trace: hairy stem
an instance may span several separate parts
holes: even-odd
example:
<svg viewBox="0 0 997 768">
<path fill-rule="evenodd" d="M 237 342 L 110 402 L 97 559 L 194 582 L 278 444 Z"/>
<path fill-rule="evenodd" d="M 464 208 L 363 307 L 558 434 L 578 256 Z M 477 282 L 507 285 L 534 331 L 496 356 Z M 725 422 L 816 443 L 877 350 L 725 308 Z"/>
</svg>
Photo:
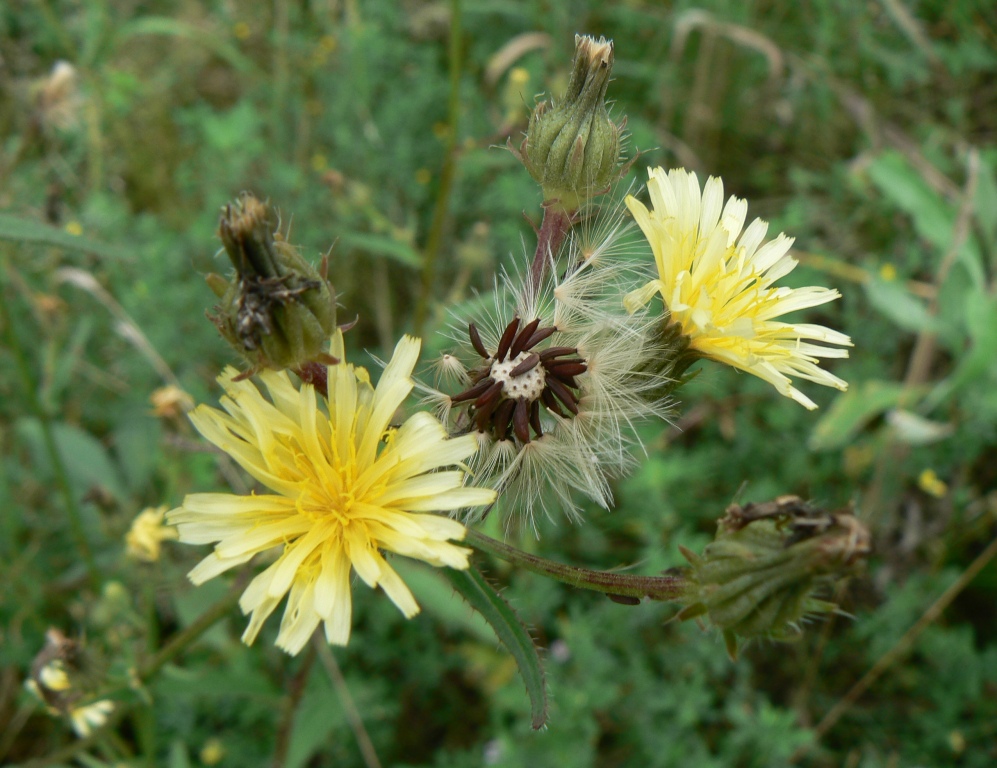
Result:
<svg viewBox="0 0 997 768">
<path fill-rule="evenodd" d="M 614 597 L 640 598 L 647 597 L 653 600 L 668 601 L 678 599 L 685 590 L 686 580 L 682 575 L 645 576 L 599 571 L 564 564 L 533 555 L 469 529 L 465 541 L 474 548 L 538 574 L 549 577 L 573 587 L 601 592 Z"/>
</svg>

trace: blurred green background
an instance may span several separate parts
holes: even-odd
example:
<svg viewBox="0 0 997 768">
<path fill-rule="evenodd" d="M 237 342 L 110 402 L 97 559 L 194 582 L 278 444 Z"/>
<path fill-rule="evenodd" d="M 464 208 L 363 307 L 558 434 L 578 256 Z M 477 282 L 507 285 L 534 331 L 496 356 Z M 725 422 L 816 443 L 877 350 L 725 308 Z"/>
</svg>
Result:
<svg viewBox="0 0 997 768">
<path fill-rule="evenodd" d="M 513 661 L 434 572 L 406 569 L 425 613 L 410 623 L 370 590 L 357 590 L 352 645 L 334 651 L 345 680 L 340 686 L 307 654 L 291 659 L 274 648 L 275 620 L 252 649 L 238 642 L 245 621 L 235 612 L 140 690 L 119 694 L 133 705 L 111 739 L 55 765 L 369 766 L 343 695 L 348 691 L 382 766 L 461 766 L 989 766 L 997 763 L 997 571 L 987 548 L 997 534 L 997 15 L 990 0 L 834 0 L 802 2 L 464 2 L 8 0 L 0 8 L 0 582 L 0 763 L 41 758 L 75 740 L 22 689 L 49 626 L 84 641 L 100 674 L 122 678 L 226 591 L 226 578 L 194 590 L 184 575 L 207 549 L 167 545 L 155 564 L 126 559 L 123 537 L 138 511 L 243 481 L 201 443 L 176 407 L 149 401 L 159 387 L 178 385 L 200 402 L 216 399 L 215 375 L 232 357 L 203 313 L 215 301 L 201 276 L 228 269 L 215 234 L 219 207 L 244 189 L 272 198 L 304 253 L 316 260 L 335 242 L 330 273 L 346 318 L 362 319 L 350 336 L 354 359 L 392 346 L 421 306 L 428 349 L 441 349 L 447 308 L 489 287 L 502 265 L 522 264 L 535 239 L 522 213 L 539 218 L 539 189 L 501 144 L 519 139 L 535 94 L 563 89 L 576 31 L 615 38 L 614 116 L 627 116 L 638 181 L 647 165 L 682 166 L 724 178 L 727 191 L 749 199 L 749 213 L 794 236 L 801 264 L 788 283 L 836 286 L 844 299 L 805 318 L 850 333 L 856 349 L 833 371 L 851 383 L 848 394 L 806 388 L 822 409 L 810 414 L 754 379 L 713 365 L 682 391 L 675 426 L 646 431 L 647 461 L 616 489 L 618 508 L 577 525 L 547 523 L 521 546 L 576 564 L 653 573 L 682 562 L 677 546 L 702 547 L 727 504 L 796 493 L 830 509 L 855 503 L 877 542 L 868 573 L 837 593 L 848 615 L 811 623 L 797 644 L 756 643 L 731 663 L 718 636 L 668 621 L 673 605 L 624 606 L 480 560 L 545 649 L 552 717 L 545 732 L 530 732 L 528 704 Z M 824 718 L 877 663 L 883 670 L 866 691 Z M 435 259 L 435 278 L 422 290 L 425 260 Z"/>
</svg>

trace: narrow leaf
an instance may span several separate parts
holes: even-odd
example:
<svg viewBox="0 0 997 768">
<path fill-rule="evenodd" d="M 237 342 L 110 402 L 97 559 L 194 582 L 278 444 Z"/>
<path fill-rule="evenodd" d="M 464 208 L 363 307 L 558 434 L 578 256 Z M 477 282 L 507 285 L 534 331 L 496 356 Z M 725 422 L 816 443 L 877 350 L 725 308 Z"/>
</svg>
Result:
<svg viewBox="0 0 997 768">
<path fill-rule="evenodd" d="M 362 250 L 374 255 L 382 256 L 406 266 L 416 268 L 422 264 L 422 258 L 418 251 L 406 242 L 387 236 L 355 232 L 342 234 L 340 238 L 341 247 Z"/>
<path fill-rule="evenodd" d="M 848 391 L 839 396 L 817 424 L 809 441 L 810 448 L 814 450 L 835 450 L 848 444 L 871 421 L 885 412 L 896 407 L 905 395 L 904 386 L 898 383 L 872 380 L 853 385 Z M 917 393 L 909 392 L 912 397 Z"/>
<path fill-rule="evenodd" d="M 486 580 L 477 569 L 472 566 L 464 572 L 448 568 L 442 569 L 456 590 L 491 626 L 502 643 L 513 656 L 516 661 L 530 697 L 532 710 L 532 726 L 536 731 L 544 726 L 548 717 L 545 679 L 537 650 L 527 630 L 513 610 Z"/>
<path fill-rule="evenodd" d="M 123 253 L 119 248 L 84 237 L 71 234 L 64 230 L 39 221 L 6 213 L 0 213 L 0 240 L 48 245 L 112 258 L 123 258 Z"/>
</svg>

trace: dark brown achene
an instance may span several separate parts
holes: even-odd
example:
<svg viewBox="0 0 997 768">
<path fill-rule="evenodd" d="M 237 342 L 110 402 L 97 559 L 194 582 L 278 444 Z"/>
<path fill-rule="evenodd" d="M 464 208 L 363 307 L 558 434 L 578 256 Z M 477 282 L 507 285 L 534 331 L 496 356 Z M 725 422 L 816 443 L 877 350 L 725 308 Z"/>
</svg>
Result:
<svg viewBox="0 0 997 768">
<path fill-rule="evenodd" d="M 505 328 L 494 354 L 489 354 L 474 323 L 470 323 L 468 328 L 470 343 L 485 362 L 471 372 L 471 387 L 451 398 L 454 405 L 467 404 L 469 415 L 478 431 L 490 433 L 500 441 L 513 436 L 523 444 L 543 435 L 540 413 L 541 406 L 563 418 L 579 413 L 576 377 L 587 370 L 587 365 L 574 347 L 557 346 L 538 349 L 534 348 L 558 331 L 554 326 L 541 327 L 539 318 L 520 327 L 521 320 L 517 316 Z"/>
</svg>

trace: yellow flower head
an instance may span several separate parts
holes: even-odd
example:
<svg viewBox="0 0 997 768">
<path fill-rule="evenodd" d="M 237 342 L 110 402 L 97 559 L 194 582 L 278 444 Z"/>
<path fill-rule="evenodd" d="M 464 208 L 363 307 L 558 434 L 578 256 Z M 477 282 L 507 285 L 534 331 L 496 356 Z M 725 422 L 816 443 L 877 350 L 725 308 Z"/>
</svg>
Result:
<svg viewBox="0 0 997 768">
<path fill-rule="evenodd" d="M 667 172 L 661 167 L 649 170 L 648 189 L 652 204 L 652 211 L 631 196 L 626 203 L 651 246 L 660 277 L 625 297 L 626 308 L 633 313 L 659 292 L 672 318 L 690 339 L 690 348 L 699 354 L 758 376 L 773 385 L 780 393 L 811 409 L 817 405 L 792 385 L 790 375 L 845 391 L 847 383 L 817 366 L 820 358 L 847 358 L 847 350 L 811 343 L 852 346 L 848 336 L 820 325 L 783 323 L 774 319 L 793 311 L 817 306 L 840 297 L 838 291 L 820 287 L 791 288 L 774 286 L 775 281 L 792 271 L 797 263 L 788 253 L 794 240 L 782 234 L 765 243 L 768 223 L 756 218 L 742 233 L 747 213 L 747 202 L 732 196 L 724 205 L 722 180 L 711 176 L 702 191 L 696 174 L 680 169 Z"/>
<path fill-rule="evenodd" d="M 380 586 L 407 618 L 420 610 L 406 585 L 381 554 L 386 550 L 437 565 L 467 569 L 469 550 L 448 542 L 464 538 L 465 528 L 455 520 L 431 513 L 488 504 L 495 500 L 494 491 L 463 486 L 464 472 L 450 468 L 472 455 L 478 446 L 473 435 L 449 440 L 442 424 L 429 413 L 416 413 L 395 429 L 390 420 L 413 387 L 411 376 L 420 348 L 419 340 L 407 336 L 399 342 L 375 389 L 366 370 L 343 362 L 328 368 L 328 415 L 312 385 L 295 386 L 285 372 L 264 371 L 260 375 L 269 397 L 265 397 L 250 381 L 233 381 L 236 371 L 229 369 L 218 379 L 228 394 L 220 401 L 226 413 L 201 405 L 190 416 L 196 428 L 274 494 L 240 496 L 216 493 L 187 495 L 182 507 L 169 513 L 169 521 L 178 525 L 181 541 L 194 544 L 216 543 L 214 551 L 189 573 L 197 585 L 267 549 L 281 547 L 277 560 L 251 582 L 239 601 L 243 612 L 252 615 L 242 640 L 251 644 L 265 621 L 285 595 L 289 595 L 276 644 L 291 654 L 300 651 L 321 621 L 328 641 L 342 646 L 349 640 L 351 621 L 350 569 L 371 587 Z M 344 360 L 342 334 L 336 331 L 330 354 Z"/>
<path fill-rule="evenodd" d="M 177 530 L 164 524 L 164 519 L 167 508 L 163 506 L 156 508 L 148 508 L 142 511 L 134 520 L 125 538 L 126 544 L 126 550 L 129 557 L 147 562 L 154 562 L 158 560 L 160 555 L 161 545 L 164 540 L 175 540 L 177 536 Z"/>
</svg>

